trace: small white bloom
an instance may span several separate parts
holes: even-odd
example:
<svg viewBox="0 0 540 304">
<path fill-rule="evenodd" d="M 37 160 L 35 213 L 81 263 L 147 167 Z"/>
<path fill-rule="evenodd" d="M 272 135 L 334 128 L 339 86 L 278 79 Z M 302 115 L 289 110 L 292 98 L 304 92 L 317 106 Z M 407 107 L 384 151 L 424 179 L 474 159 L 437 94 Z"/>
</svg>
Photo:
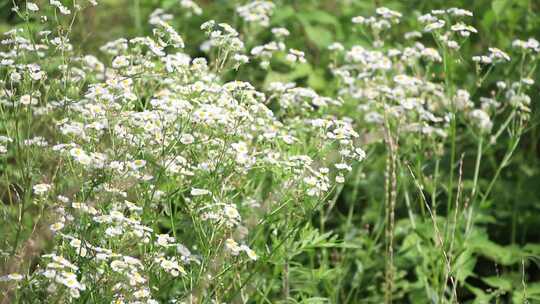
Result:
<svg viewBox="0 0 540 304">
<path fill-rule="evenodd" d="M 27 2 L 27 9 L 31 11 L 35 12 L 39 10 L 39 8 L 35 3 L 31 2 Z"/>
<path fill-rule="evenodd" d="M 51 185 L 49 184 L 37 184 L 33 186 L 33 190 L 36 195 L 42 195 L 46 193 L 51 189 Z"/>
<path fill-rule="evenodd" d="M 37 105 L 39 100 L 29 95 L 23 95 L 22 97 L 21 95 L 19 102 L 23 105 Z"/>
<path fill-rule="evenodd" d="M 189 134 L 182 134 L 180 138 L 180 142 L 185 145 L 188 145 L 193 143 L 195 139 L 193 135 Z"/>
<path fill-rule="evenodd" d="M 246 245 L 242 245 L 240 248 L 244 251 L 251 260 L 256 261 L 258 258 L 257 254 L 251 249 L 247 246 Z"/>
<path fill-rule="evenodd" d="M 59 222 L 55 223 L 51 225 L 50 226 L 50 230 L 54 232 L 61 230 L 64 226 L 64 223 L 62 222 Z"/>
<path fill-rule="evenodd" d="M 488 132 L 492 129 L 493 125 L 492 121 L 487 113 L 480 109 L 474 109 L 470 114 L 470 116 L 473 121 L 482 132 Z"/>
<path fill-rule="evenodd" d="M 224 210 L 224 214 L 230 219 L 237 219 L 241 216 L 240 215 L 234 205 L 225 205 Z"/>
<path fill-rule="evenodd" d="M 284 37 L 286 37 L 290 35 L 290 32 L 285 28 L 274 28 L 271 30 L 274 35 L 279 38 Z"/>
<path fill-rule="evenodd" d="M 241 248 L 236 241 L 230 238 L 225 241 L 225 246 L 231 253 L 231 254 L 235 256 L 239 254 L 242 250 Z"/>
<path fill-rule="evenodd" d="M 72 148 L 70 151 L 71 156 L 78 162 L 82 164 L 83 165 L 87 165 L 91 164 L 92 160 L 90 156 L 83 150 L 79 148 Z"/>
<path fill-rule="evenodd" d="M 19 281 L 23 279 L 24 278 L 23 275 L 22 275 L 18 273 L 13 273 L 0 277 L 0 282 L 11 281 Z"/>
<path fill-rule="evenodd" d="M 357 159 L 360 161 L 364 160 L 366 158 L 366 154 L 364 150 L 360 148 L 356 148 L 355 150 L 356 156 L 357 154 Z"/>
<path fill-rule="evenodd" d="M 133 170 L 137 170 L 144 167 L 146 165 L 146 161 L 144 160 L 136 160 L 129 163 L 129 168 L 130 166 Z"/>
<path fill-rule="evenodd" d="M 207 195 L 211 193 L 209 190 L 197 188 L 192 188 L 191 192 L 190 192 L 192 196 L 198 196 Z"/>
</svg>

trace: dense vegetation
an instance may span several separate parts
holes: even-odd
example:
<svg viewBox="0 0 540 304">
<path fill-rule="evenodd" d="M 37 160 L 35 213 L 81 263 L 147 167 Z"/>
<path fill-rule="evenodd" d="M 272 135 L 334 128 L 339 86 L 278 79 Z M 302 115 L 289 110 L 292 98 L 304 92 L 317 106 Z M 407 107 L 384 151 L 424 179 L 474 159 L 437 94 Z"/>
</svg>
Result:
<svg viewBox="0 0 540 304">
<path fill-rule="evenodd" d="M 537 65 L 540 52 L 540 3 L 532 0 L 458 1 L 361 1 L 343 0 L 267 1 L 113 0 L 0 1 L 0 131 L 0 303 L 540 303 L 540 187 Z"/>
</svg>

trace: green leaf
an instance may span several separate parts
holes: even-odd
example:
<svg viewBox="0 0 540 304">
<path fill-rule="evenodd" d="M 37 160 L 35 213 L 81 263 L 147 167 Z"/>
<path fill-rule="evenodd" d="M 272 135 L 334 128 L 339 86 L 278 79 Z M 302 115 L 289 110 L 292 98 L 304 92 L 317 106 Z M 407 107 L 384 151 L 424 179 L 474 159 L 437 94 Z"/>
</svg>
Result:
<svg viewBox="0 0 540 304">
<path fill-rule="evenodd" d="M 529 254 L 535 255 L 536 256 L 540 255 L 540 244 L 528 243 L 523 248 L 523 250 L 527 252 Z"/>
<path fill-rule="evenodd" d="M 295 64 L 292 71 L 286 73 L 282 73 L 274 71 L 268 73 L 266 77 L 264 82 L 264 86 L 267 87 L 270 83 L 275 82 L 291 82 L 297 79 L 305 77 L 310 77 L 313 71 L 311 66 L 306 63 L 302 64 Z"/>
<path fill-rule="evenodd" d="M 311 304 L 315 304 L 330 303 L 330 302 L 327 298 L 317 297 L 312 297 L 310 298 L 305 299 L 300 303 Z"/>
<path fill-rule="evenodd" d="M 334 37 L 332 33 L 327 29 L 321 26 L 307 25 L 305 28 L 306 33 L 309 39 L 321 49 L 323 49 L 327 47 L 333 42 L 334 42 Z"/>
<path fill-rule="evenodd" d="M 465 282 L 466 279 L 471 276 L 474 276 L 474 268 L 476 264 L 476 259 L 473 255 L 473 252 L 470 250 L 466 250 L 460 254 L 457 259 L 455 264 L 454 269 L 456 269 L 456 278 L 458 282 Z"/>
<path fill-rule="evenodd" d="M 475 296 L 474 302 L 471 303 L 479 304 L 490 303 L 491 299 L 493 298 L 494 294 L 489 294 L 485 293 L 482 289 L 478 288 L 475 287 L 469 284 L 465 284 L 468 290 L 472 292 Z"/>
<path fill-rule="evenodd" d="M 502 13 L 506 7 L 509 1 L 507 0 L 494 0 L 492 3 L 492 9 L 497 19 L 500 19 Z"/>
<path fill-rule="evenodd" d="M 311 11 L 308 13 L 302 13 L 298 14 L 298 18 L 307 21 L 314 23 L 317 23 L 331 25 L 335 26 L 336 28 L 340 26 L 339 20 L 334 16 L 324 11 L 318 10 L 314 10 L 316 11 Z"/>
<path fill-rule="evenodd" d="M 527 283 L 525 289 L 522 289 L 518 291 L 513 292 L 512 297 L 512 303 L 516 304 L 531 303 L 539 303 L 536 301 L 540 300 L 540 283 Z"/>
<path fill-rule="evenodd" d="M 399 250 L 400 253 L 404 253 L 409 250 L 414 249 L 415 249 L 417 244 L 420 243 L 421 239 L 420 238 L 417 234 L 413 233 L 410 233 L 410 234 L 406 236 L 402 243 L 401 247 Z"/>
<path fill-rule="evenodd" d="M 314 72 L 309 74 L 308 83 L 309 86 L 316 90 L 321 90 L 325 88 L 327 84 L 327 83 L 324 77 L 324 73 L 325 72 L 320 69 L 316 69 Z"/>
<path fill-rule="evenodd" d="M 310 12 L 310 14 L 299 14 L 298 19 L 302 25 L 309 39 L 320 48 L 325 48 L 332 43 L 335 39 L 334 33 L 340 34 L 340 27 L 339 23 L 336 18 L 324 12 L 318 11 L 314 12 Z M 328 25 L 329 26 L 333 27 L 333 32 L 328 29 Z"/>
<path fill-rule="evenodd" d="M 482 279 L 484 282 L 492 287 L 494 287 L 504 291 L 511 291 L 512 289 L 512 282 L 511 278 L 506 277 L 502 276 L 492 276 L 490 277 L 486 277 Z"/>
<path fill-rule="evenodd" d="M 482 237 L 471 239 L 471 246 L 473 250 L 477 253 L 482 255 L 499 264 L 507 266 L 515 264 L 520 262 L 522 257 L 523 257 L 524 253 L 519 247 L 515 246 L 502 246 L 489 240 L 489 239 Z"/>
<path fill-rule="evenodd" d="M 172 0 L 164 0 L 161 4 L 163 9 L 170 9 L 178 5 L 178 1 Z"/>
<path fill-rule="evenodd" d="M 272 24 L 281 26 L 285 23 L 287 19 L 292 17 L 295 16 L 295 11 L 293 7 L 289 5 L 285 5 L 287 6 L 282 6 L 277 10 L 275 10 L 275 12 L 271 20 L 272 20 Z"/>
</svg>

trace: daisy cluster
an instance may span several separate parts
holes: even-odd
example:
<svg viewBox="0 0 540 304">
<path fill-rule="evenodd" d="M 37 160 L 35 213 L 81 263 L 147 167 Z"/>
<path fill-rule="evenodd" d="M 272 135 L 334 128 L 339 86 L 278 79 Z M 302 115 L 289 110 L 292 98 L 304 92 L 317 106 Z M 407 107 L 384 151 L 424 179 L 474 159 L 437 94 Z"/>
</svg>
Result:
<svg viewBox="0 0 540 304">
<path fill-rule="evenodd" d="M 200 27 L 209 36 L 208 49 L 218 54 L 215 61 L 192 57 L 183 51 L 185 41 L 169 22 L 174 16 L 161 9 L 150 14 L 149 23 L 153 28 L 151 36 L 117 39 L 102 46 L 98 55 L 76 55 L 67 33 L 60 31 L 33 33 L 19 28 L 6 33 L 2 44 L 10 50 L 2 54 L 2 71 L 9 76 L 0 95 L 3 112 L 9 111 L 12 119 L 37 116 L 46 121 L 56 143 L 35 135 L 16 146 L 18 136 L 1 136 L 1 154 L 30 149 L 53 157 L 58 175 L 40 181 L 38 177 L 31 187 L 35 203 L 42 206 L 54 244 L 41 258 L 38 268 L 24 277 L 25 286 L 33 290 L 42 290 L 47 301 L 66 302 L 81 298 L 95 297 L 114 303 L 157 303 L 168 288 L 171 299 L 192 296 L 208 278 L 235 268 L 240 269 L 268 254 L 272 248 L 252 246 L 251 231 L 260 228 L 268 214 L 276 215 L 284 202 L 296 205 L 295 216 L 304 216 L 325 199 L 337 185 L 343 183 L 353 164 L 366 158 L 351 119 L 331 115 L 329 109 L 339 107 L 341 102 L 292 83 L 273 83 L 261 90 L 244 81 L 224 81 L 221 74 L 231 62 L 234 69 L 250 61 L 239 34 L 230 24 L 208 21 Z M 272 2 L 257 1 L 237 9 L 246 21 L 266 25 L 273 6 Z M 66 15 L 81 8 L 69 7 L 53 1 L 48 8 Z M 290 49 L 286 59 L 292 62 L 306 62 L 303 51 Z M 46 57 L 63 59 L 64 65 L 42 67 Z M 254 59 L 275 48 L 267 45 L 251 50 Z M 199 8 L 192 1 L 181 1 L 182 6 L 198 15 Z M 288 36 L 288 30 L 282 28 L 271 30 L 277 37 Z M 285 51 L 284 41 L 269 43 Z M 12 274 L 4 279 L 18 282 L 21 277 Z M 278 103 L 280 111 L 269 110 L 270 103 Z M 29 3 L 29 12 L 36 15 L 39 10 Z M 214 283 L 217 289 L 228 285 Z M 198 297 L 210 296 L 205 290 Z"/>
<path fill-rule="evenodd" d="M 373 42 L 370 47 L 363 45 L 353 45 L 347 49 L 337 42 L 328 47 L 337 59 L 329 67 L 341 83 L 338 95 L 356 105 L 364 123 L 382 126 L 389 123 L 397 128 L 399 135 L 406 136 L 416 134 L 435 143 L 444 142 L 449 135 L 453 119 L 457 123 L 469 126 L 480 134 L 491 134 L 495 118 L 505 116 L 501 113 L 519 113 L 524 120 L 528 116 L 530 99 L 526 93 L 534 82 L 525 75 L 515 81 L 501 80 L 488 96 L 481 96 L 475 101 L 469 88 L 448 84 L 452 65 L 457 69 L 467 65 L 476 66 L 475 72 L 481 79 L 485 79 L 496 64 L 509 63 L 512 59 L 508 54 L 497 48 L 489 48 L 487 55 L 474 56 L 468 60 L 459 57 L 459 49 L 470 37 L 478 32 L 475 28 L 467 24 L 466 20 L 473 16 L 472 12 L 455 8 L 444 10 L 435 10 L 418 18 L 421 29 L 406 32 L 398 44 L 380 39 L 381 31 L 389 29 L 399 23 L 402 14 L 380 7 L 374 16 L 369 17 L 359 16 L 351 19 Z M 517 58 L 526 58 L 524 62 L 534 62 L 538 55 L 536 40 L 530 39 L 526 41 L 516 40 L 512 46 Z M 436 46 L 432 47 L 422 42 L 431 39 Z M 479 90 L 482 84 L 480 80 L 475 90 Z"/>
<path fill-rule="evenodd" d="M 538 58 L 540 44 L 534 39 L 514 41 L 511 52 L 493 48 L 472 58 L 460 58 L 459 51 L 478 30 L 467 23 L 473 13 L 462 9 L 435 10 L 418 18 L 418 28 L 406 33 L 398 43 L 384 37 L 402 21 L 402 13 L 379 7 L 373 16 L 355 16 L 351 22 L 372 42 L 346 46 L 336 41 L 326 50 L 333 59 L 328 75 L 338 84 L 334 95 L 327 96 L 310 87 L 280 79 L 261 84 L 236 80 L 234 71 L 249 66 L 263 73 L 271 69 L 272 60 L 281 55 L 290 66 L 309 63 L 309 53 L 287 46 L 288 28 L 270 26 L 275 4 L 270 1 L 249 1 L 235 9 L 244 26 L 256 26 L 272 38 L 268 41 L 243 42 L 250 37 L 230 24 L 208 20 L 199 27 L 208 39 L 199 46 L 206 57 L 194 57 L 185 50 L 186 42 L 172 23 L 176 16 L 162 8 L 149 15 L 149 36 L 116 39 L 101 46 L 99 54 L 80 54 L 66 29 L 78 11 L 98 4 L 92 0 L 73 5 L 53 0 L 47 4 L 29 2 L 15 10 L 23 19 L 37 18 L 50 29 L 35 32 L 32 27 L 15 28 L 2 35 L 0 55 L 0 113 L 5 134 L 0 135 L 0 161 L 15 159 L 20 168 L 16 176 L 26 188 L 17 199 L 22 201 L 17 224 L 21 228 L 25 212 L 36 212 L 36 223 L 29 239 L 40 226 L 50 244 L 39 249 L 35 265 L 0 277 L 0 283 L 8 282 L 25 297 L 38 297 L 47 303 L 86 301 L 105 303 L 219 302 L 220 296 L 253 283 L 250 279 L 265 263 L 286 264 L 273 255 L 290 236 L 279 231 L 291 220 L 301 224 L 310 219 L 346 181 L 355 166 L 366 158 L 364 132 L 393 144 L 414 146 L 418 141 L 433 143 L 432 149 L 440 149 L 456 131 L 456 125 L 465 126 L 494 143 L 508 126 L 527 120 L 531 99 L 527 92 L 535 82 L 525 73 L 518 79 L 499 80 L 487 95 L 477 92 L 492 69 L 522 59 L 522 67 Z M 474 89 L 453 85 L 452 72 L 469 67 L 480 77 Z M 202 9 L 192 0 L 177 1 L 185 17 L 202 15 Z M 21 257 L 19 237 L 19 230 L 11 255 Z M 55 14 L 55 20 L 48 20 L 43 11 Z"/>
</svg>

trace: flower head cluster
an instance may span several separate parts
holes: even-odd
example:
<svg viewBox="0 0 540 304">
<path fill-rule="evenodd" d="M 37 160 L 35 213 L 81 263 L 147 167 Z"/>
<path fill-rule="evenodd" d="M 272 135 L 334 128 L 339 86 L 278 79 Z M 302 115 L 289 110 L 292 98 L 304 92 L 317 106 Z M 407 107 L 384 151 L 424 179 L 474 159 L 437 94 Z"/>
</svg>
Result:
<svg viewBox="0 0 540 304">
<path fill-rule="evenodd" d="M 354 163 L 365 158 L 353 121 L 332 112 L 343 104 L 340 100 L 322 95 L 311 88 L 289 83 L 273 82 L 263 89 L 245 81 L 230 80 L 224 71 L 229 64 L 235 69 L 255 58 L 267 67 L 274 53 L 280 52 L 290 63 L 307 63 L 305 52 L 286 46 L 287 28 L 273 28 L 272 33 L 277 40 L 253 47 L 250 54 L 245 54 L 241 34 L 229 24 L 207 21 L 201 27 L 209 39 L 201 47 L 209 57 L 192 57 L 184 51 L 184 41 L 173 25 L 174 14 L 159 8 L 148 17 L 152 35 L 113 40 L 100 47 L 101 54 L 81 56 L 75 53 L 68 34 L 55 31 L 41 33 L 31 41 L 24 29 L 11 31 L 2 43 L 12 50 L 2 54 L 2 69 L 7 69 L 10 86 L 0 92 L 2 110 L 50 119 L 51 139 L 32 134 L 20 141 L 21 148 L 39 150 L 54 160 L 59 179 L 41 177 L 31 188 L 37 203 L 55 208 L 47 209 L 48 229 L 52 237 L 50 253 L 43 254 L 36 271 L 28 276 L 31 285 L 47 290 L 46 300 L 67 302 L 80 297 L 101 296 L 100 301 L 118 303 L 156 303 L 157 296 L 167 290 L 176 298 L 180 280 L 202 285 L 201 276 L 243 267 L 257 260 L 267 247 L 251 243 L 250 238 L 266 215 L 285 216 L 278 207 L 292 198 L 312 204 L 323 199 L 339 184 L 344 182 Z M 253 1 L 236 9 L 245 22 L 268 26 L 274 3 L 267 1 Z M 3 135 L 0 139 L 0 156 L 15 150 L 14 139 Z M 192 1 L 181 1 L 179 5 L 195 14 L 201 14 L 200 8 Z M 39 65 L 49 57 L 66 63 L 49 71 L 49 65 Z M 62 14 L 72 14 L 68 8 L 56 0 L 50 3 Z M 380 10 L 380 18 L 392 20 L 397 16 L 395 12 Z M 299 218 L 306 212 L 305 208 L 291 209 Z M 377 52 L 366 61 L 374 62 L 383 56 Z M 27 6 L 30 11 L 39 12 L 30 1 Z M 273 181 L 265 187 L 267 178 Z"/>
<path fill-rule="evenodd" d="M 242 6 L 237 7 L 237 13 L 243 18 L 245 22 L 257 24 L 261 26 L 265 27 L 269 26 L 270 17 L 275 6 L 271 1 L 254 0 Z"/>
</svg>

